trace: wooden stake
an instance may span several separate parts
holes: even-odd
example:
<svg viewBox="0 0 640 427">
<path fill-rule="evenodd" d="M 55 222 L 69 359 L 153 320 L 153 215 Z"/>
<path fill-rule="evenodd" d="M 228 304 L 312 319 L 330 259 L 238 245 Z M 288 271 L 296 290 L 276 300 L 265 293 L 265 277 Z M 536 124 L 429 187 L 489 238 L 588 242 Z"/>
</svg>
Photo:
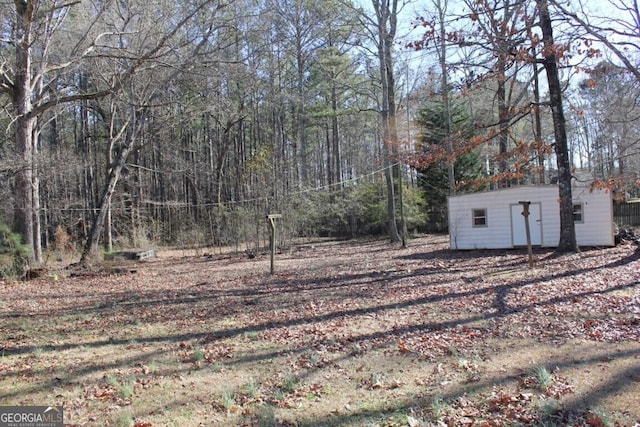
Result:
<svg viewBox="0 0 640 427">
<path fill-rule="evenodd" d="M 282 214 L 270 214 L 266 216 L 270 226 L 270 247 L 271 251 L 270 260 L 270 274 L 274 274 L 275 270 L 275 264 L 274 264 L 276 248 L 276 236 L 277 238 L 276 229 L 276 219 L 282 218 Z"/>
<path fill-rule="evenodd" d="M 525 224 L 525 228 L 527 244 L 528 259 L 530 268 L 533 267 L 533 258 L 531 240 L 529 218 L 529 210 L 531 202 L 527 201 L 519 201 L 523 208 L 522 216 L 524 216 Z"/>
</svg>

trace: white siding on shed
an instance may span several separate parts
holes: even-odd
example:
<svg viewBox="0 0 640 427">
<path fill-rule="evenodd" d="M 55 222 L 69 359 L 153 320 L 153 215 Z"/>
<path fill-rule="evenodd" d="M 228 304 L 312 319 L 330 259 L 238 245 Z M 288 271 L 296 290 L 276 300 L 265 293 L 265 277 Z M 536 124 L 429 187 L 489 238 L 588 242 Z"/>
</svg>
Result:
<svg viewBox="0 0 640 427">
<path fill-rule="evenodd" d="M 613 205 L 611 191 L 597 190 L 590 191 L 590 187 L 575 187 L 571 190 L 574 203 L 582 203 L 584 208 L 584 217 L 583 222 L 575 223 L 577 242 L 579 246 L 613 246 L 615 229 L 613 221 Z"/>
<path fill-rule="evenodd" d="M 531 218 L 540 218 L 539 223 L 530 224 L 532 232 L 541 234 L 539 240 L 542 247 L 556 247 L 559 241 L 560 222 L 559 217 L 558 186 L 523 186 L 450 197 L 448 200 L 450 249 L 494 249 L 514 247 L 512 216 L 512 208 L 516 219 L 515 211 L 522 212 L 520 201 L 532 202 L 531 208 L 536 210 Z M 574 203 L 583 206 L 583 222 L 576 224 L 576 234 L 578 245 L 587 246 L 613 246 L 613 219 L 611 194 L 603 190 L 592 190 L 588 187 L 574 187 L 572 191 Z M 473 226 L 473 209 L 486 209 L 486 226 Z"/>
</svg>

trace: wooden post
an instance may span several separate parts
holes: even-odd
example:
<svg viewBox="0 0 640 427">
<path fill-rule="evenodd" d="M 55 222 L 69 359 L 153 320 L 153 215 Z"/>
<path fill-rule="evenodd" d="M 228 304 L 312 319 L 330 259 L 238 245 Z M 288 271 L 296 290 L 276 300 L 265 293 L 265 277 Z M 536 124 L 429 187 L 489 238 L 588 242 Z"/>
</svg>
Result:
<svg viewBox="0 0 640 427">
<path fill-rule="evenodd" d="M 276 224 L 275 220 L 282 218 L 282 214 L 270 214 L 266 216 L 270 226 L 270 253 L 271 251 L 270 260 L 270 274 L 274 274 L 275 270 L 274 259 L 275 261 L 276 243 L 277 245 L 276 238 L 277 237 L 276 230 Z"/>
<path fill-rule="evenodd" d="M 531 202 L 527 201 L 519 201 L 523 208 L 522 214 L 524 218 L 525 224 L 525 228 L 527 245 L 528 259 L 529 263 L 529 267 L 533 267 L 533 255 L 532 250 L 530 230 L 529 217 L 529 210 Z"/>
</svg>

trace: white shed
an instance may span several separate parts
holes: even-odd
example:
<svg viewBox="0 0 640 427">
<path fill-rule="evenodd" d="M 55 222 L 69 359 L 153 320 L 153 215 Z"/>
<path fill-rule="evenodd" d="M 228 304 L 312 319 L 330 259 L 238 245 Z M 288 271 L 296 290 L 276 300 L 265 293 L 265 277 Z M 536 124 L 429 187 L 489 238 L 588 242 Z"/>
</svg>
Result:
<svg viewBox="0 0 640 427">
<path fill-rule="evenodd" d="M 527 244 L 522 202 L 530 202 L 529 220 L 531 241 L 533 245 L 544 247 L 556 247 L 559 241 L 560 225 L 558 185 L 538 185 L 506 188 L 497 190 L 449 197 L 448 202 L 450 249 L 496 249 L 520 247 Z M 592 189 L 588 186 L 573 186 L 572 191 L 577 242 L 579 246 L 614 246 L 613 206 L 611 191 Z"/>
</svg>

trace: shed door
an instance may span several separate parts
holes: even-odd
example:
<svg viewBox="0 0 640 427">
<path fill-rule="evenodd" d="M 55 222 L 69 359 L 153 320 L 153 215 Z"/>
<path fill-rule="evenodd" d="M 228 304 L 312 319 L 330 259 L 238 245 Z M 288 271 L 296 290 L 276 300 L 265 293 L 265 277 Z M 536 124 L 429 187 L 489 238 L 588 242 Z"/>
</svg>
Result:
<svg viewBox="0 0 640 427">
<path fill-rule="evenodd" d="M 527 246 L 525 219 L 522 214 L 523 210 L 523 206 L 519 204 L 511 205 L 511 219 L 512 241 L 513 246 Z M 534 245 L 540 246 L 542 241 L 541 207 L 540 203 L 531 203 L 529 210 L 529 223 L 531 240 L 531 244 Z"/>
</svg>

